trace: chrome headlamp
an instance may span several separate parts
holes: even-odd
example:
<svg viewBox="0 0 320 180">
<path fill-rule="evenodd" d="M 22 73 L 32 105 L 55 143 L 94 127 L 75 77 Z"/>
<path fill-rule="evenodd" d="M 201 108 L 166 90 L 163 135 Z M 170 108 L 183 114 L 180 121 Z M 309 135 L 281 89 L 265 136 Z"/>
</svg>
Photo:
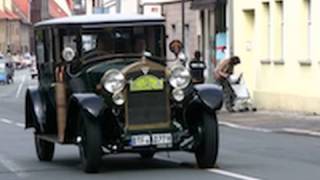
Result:
<svg viewBox="0 0 320 180">
<path fill-rule="evenodd" d="M 121 93 L 117 93 L 112 96 L 113 101 L 116 105 L 120 105 L 119 106 L 124 104 L 125 100 L 124 95 Z"/>
<path fill-rule="evenodd" d="M 106 91 L 111 92 L 109 93 L 114 93 L 122 91 L 125 86 L 126 81 L 124 76 L 120 71 L 115 69 L 110 69 L 112 70 L 108 70 L 104 75 L 101 81 L 101 83 Z"/>
<path fill-rule="evenodd" d="M 191 76 L 188 70 L 184 66 L 180 65 L 176 66 L 174 66 L 171 70 L 171 72 L 169 80 L 170 85 L 177 89 L 183 89 L 187 87 L 190 84 L 191 80 Z"/>
<path fill-rule="evenodd" d="M 185 95 L 183 91 L 184 90 L 179 89 L 175 89 L 172 91 L 172 95 L 175 100 L 179 102 L 183 101 L 184 97 L 185 99 Z"/>
</svg>

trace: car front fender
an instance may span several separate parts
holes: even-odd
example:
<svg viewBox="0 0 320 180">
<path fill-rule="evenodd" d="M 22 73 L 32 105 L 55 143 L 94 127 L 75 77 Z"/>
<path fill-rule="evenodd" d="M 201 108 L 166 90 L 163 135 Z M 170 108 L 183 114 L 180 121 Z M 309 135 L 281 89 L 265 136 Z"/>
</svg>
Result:
<svg viewBox="0 0 320 180">
<path fill-rule="evenodd" d="M 222 89 L 218 86 L 213 84 L 201 84 L 199 85 L 195 85 L 194 87 L 197 95 L 200 101 L 201 102 L 210 110 L 215 111 L 219 110 L 222 108 L 223 100 L 223 93 Z"/>
<path fill-rule="evenodd" d="M 72 95 L 71 99 L 71 103 L 69 103 L 69 106 L 70 108 L 75 108 L 70 106 L 77 106 L 78 110 L 84 110 L 93 116 L 97 118 L 100 114 L 105 108 L 106 106 L 104 102 L 103 98 L 93 93 L 76 93 Z M 71 113 L 73 112 L 70 112 L 67 114 Z"/>
<path fill-rule="evenodd" d="M 25 101 L 25 129 L 34 127 L 37 131 L 42 131 L 44 130 L 43 123 L 45 121 L 46 117 L 46 106 L 44 100 L 38 87 L 29 87 L 26 92 Z"/>
</svg>

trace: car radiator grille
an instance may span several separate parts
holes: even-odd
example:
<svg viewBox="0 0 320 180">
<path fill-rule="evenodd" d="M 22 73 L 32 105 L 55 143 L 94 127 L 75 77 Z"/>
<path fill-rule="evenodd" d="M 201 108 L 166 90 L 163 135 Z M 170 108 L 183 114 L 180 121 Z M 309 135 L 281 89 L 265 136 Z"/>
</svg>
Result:
<svg viewBox="0 0 320 180">
<path fill-rule="evenodd" d="M 127 121 L 129 128 L 134 129 L 153 129 L 162 128 L 168 125 L 169 120 L 168 99 L 166 91 L 162 90 L 163 91 L 156 91 L 134 92 L 129 92 L 127 98 L 128 101 L 127 106 Z"/>
</svg>

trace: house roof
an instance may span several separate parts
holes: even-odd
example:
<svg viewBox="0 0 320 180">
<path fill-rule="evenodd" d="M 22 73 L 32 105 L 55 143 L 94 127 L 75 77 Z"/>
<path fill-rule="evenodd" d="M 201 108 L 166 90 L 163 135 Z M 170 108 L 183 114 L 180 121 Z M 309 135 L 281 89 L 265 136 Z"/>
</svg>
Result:
<svg viewBox="0 0 320 180">
<path fill-rule="evenodd" d="M 29 0 L 13 0 L 13 2 L 15 5 L 23 15 L 26 18 L 30 17 L 29 16 L 30 9 L 30 5 Z"/>
<path fill-rule="evenodd" d="M 55 25 L 69 25 L 86 24 L 88 25 L 93 24 L 114 23 L 140 23 L 138 22 L 144 23 L 142 22 L 157 23 L 164 22 L 164 18 L 159 16 L 150 16 L 134 14 L 114 14 L 110 15 L 106 14 L 95 14 L 91 15 L 86 15 L 74 16 L 66 17 L 55 19 L 44 21 L 41 22 L 36 24 L 36 26 Z"/>
<path fill-rule="evenodd" d="M 9 17 L 5 12 L 1 11 L 0 12 L 0 19 L 8 19 Z"/>
<path fill-rule="evenodd" d="M 8 19 L 13 20 L 18 20 L 21 18 L 15 13 L 10 11 L 6 11 L 7 15 L 11 18 Z"/>
<path fill-rule="evenodd" d="M 4 11 L 0 11 L 0 19 L 15 20 L 19 20 L 20 19 L 14 12 L 6 11 L 8 10 Z"/>
<path fill-rule="evenodd" d="M 49 0 L 49 14 L 54 18 L 59 18 L 63 17 L 68 16 L 66 12 L 54 1 L 56 0 Z"/>
</svg>

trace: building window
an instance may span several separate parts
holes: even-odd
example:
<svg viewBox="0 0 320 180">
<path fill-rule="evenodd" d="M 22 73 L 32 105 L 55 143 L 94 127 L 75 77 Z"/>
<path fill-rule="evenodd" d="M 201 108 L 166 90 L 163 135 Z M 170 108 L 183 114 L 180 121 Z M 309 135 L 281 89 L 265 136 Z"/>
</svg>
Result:
<svg viewBox="0 0 320 180">
<path fill-rule="evenodd" d="M 251 52 L 253 51 L 254 45 L 254 38 L 255 28 L 254 30 L 255 24 L 255 11 L 250 9 L 251 10 L 245 10 L 244 13 L 245 21 L 246 23 L 244 27 L 245 27 L 244 32 L 246 33 L 242 36 L 245 38 L 245 43 L 244 48 L 245 46 L 246 51 Z"/>
<path fill-rule="evenodd" d="M 262 54 L 264 59 L 262 60 L 270 60 L 271 52 L 271 26 L 270 9 L 270 4 L 269 2 L 266 2 L 262 3 L 263 16 L 261 16 L 265 19 L 263 19 L 262 42 Z"/>
<path fill-rule="evenodd" d="M 311 0 L 304 0 L 307 13 L 306 12 L 307 16 L 307 26 L 306 24 L 307 30 L 307 57 L 309 61 L 311 57 L 311 51 L 312 35 L 312 17 L 311 4 Z"/>
<path fill-rule="evenodd" d="M 284 60 L 284 27 L 285 29 L 284 17 L 283 2 L 281 1 L 276 1 L 275 4 L 274 24 L 274 47 L 273 46 L 274 54 L 274 58 L 275 63 L 279 63 L 282 64 Z"/>
</svg>

